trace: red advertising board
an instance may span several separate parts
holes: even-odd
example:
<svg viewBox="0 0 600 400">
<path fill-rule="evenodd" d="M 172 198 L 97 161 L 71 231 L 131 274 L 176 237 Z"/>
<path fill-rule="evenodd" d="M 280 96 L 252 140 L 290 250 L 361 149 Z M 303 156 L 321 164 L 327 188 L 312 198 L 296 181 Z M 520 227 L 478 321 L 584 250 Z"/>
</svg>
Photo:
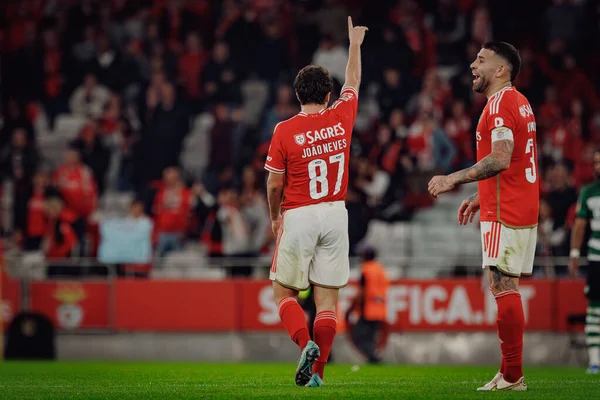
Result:
<svg viewBox="0 0 600 400">
<path fill-rule="evenodd" d="M 236 304 L 235 283 L 231 281 L 152 281 L 118 280 L 115 287 L 116 304 L 115 325 L 116 330 L 167 331 L 214 331 L 233 330 L 236 326 Z"/>
<path fill-rule="evenodd" d="M 388 292 L 388 319 L 394 331 L 476 331 L 496 329 L 496 305 L 495 300 L 488 290 L 483 288 L 479 279 L 452 279 L 454 280 L 400 281 L 392 283 Z M 281 330 L 279 318 L 269 282 L 252 282 L 244 285 L 239 292 L 243 297 L 242 303 L 241 330 Z M 536 280 L 523 283 L 520 288 L 527 322 L 527 330 L 549 330 L 553 329 L 552 292 L 552 281 Z M 356 292 L 356 286 L 352 284 L 340 291 L 340 312 L 343 316 Z"/>
<path fill-rule="evenodd" d="M 585 282 L 582 280 L 576 280 L 569 279 L 556 281 L 556 296 L 555 294 L 557 322 L 556 323 L 556 330 L 563 332 L 568 331 L 567 322 L 568 315 L 585 314 L 586 312 L 588 302 L 584 295 Z M 577 330 L 583 330 L 583 325 L 580 325 Z"/>
<path fill-rule="evenodd" d="M 31 309 L 45 314 L 60 328 L 110 328 L 129 331 L 187 331 L 191 332 L 210 331 L 282 331 L 282 327 L 269 281 L 206 281 L 118 280 L 113 283 L 97 282 L 34 282 L 31 287 Z M 487 288 L 483 287 L 480 279 L 448 279 L 444 280 L 409 280 L 392 282 L 388 294 L 388 321 L 396 332 L 420 331 L 424 332 L 451 331 L 494 331 L 496 327 L 496 302 Z M 565 331 L 567 317 L 572 314 L 585 313 L 587 303 L 583 293 L 584 282 L 580 280 L 560 280 L 554 281 L 528 279 L 521 282 L 520 288 L 526 319 L 526 329 L 532 331 Z M 351 284 L 340 292 L 339 314 L 344 315 L 357 291 L 356 284 Z M 18 287 L 12 296 L 18 301 Z"/>
<path fill-rule="evenodd" d="M 109 320 L 109 286 L 107 282 L 50 281 L 46 282 L 33 282 L 30 287 L 30 311 L 42 313 L 53 322 L 57 328 L 66 329 L 75 329 L 79 328 L 92 329 L 106 329 L 110 327 Z"/>
<path fill-rule="evenodd" d="M 1 320 L 6 329 L 12 319 L 20 310 L 20 296 L 21 294 L 19 281 L 13 279 L 3 270 L 0 264 L 1 293 L 0 304 Z"/>
</svg>

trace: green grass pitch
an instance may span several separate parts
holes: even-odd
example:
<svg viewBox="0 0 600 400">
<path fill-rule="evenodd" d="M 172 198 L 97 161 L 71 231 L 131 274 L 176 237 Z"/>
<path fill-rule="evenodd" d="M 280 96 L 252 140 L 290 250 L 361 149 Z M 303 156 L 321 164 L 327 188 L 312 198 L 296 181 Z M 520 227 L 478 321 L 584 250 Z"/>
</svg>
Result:
<svg viewBox="0 0 600 400">
<path fill-rule="evenodd" d="M 582 368 L 526 368 L 526 375 L 529 391 L 525 393 L 477 393 L 474 388 L 490 379 L 495 372 L 494 368 L 444 366 L 363 366 L 357 371 L 352 371 L 350 365 L 330 365 L 326 371 L 325 387 L 319 388 L 295 387 L 293 379 L 295 364 L 206 364 L 184 363 L 116 363 L 94 362 L 0 362 L 0 399 L 188 399 L 241 399 L 256 398 L 289 399 L 319 398 L 332 399 L 366 399 L 375 398 L 398 399 L 503 399 L 508 398 L 537 399 L 600 399 L 600 376 L 586 376 Z"/>
</svg>

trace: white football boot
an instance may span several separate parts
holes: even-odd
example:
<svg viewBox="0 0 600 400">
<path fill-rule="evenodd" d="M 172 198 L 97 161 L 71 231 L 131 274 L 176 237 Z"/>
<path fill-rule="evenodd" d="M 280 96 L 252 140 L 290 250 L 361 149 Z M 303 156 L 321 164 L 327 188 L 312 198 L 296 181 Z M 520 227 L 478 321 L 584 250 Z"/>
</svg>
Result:
<svg viewBox="0 0 600 400">
<path fill-rule="evenodd" d="M 492 380 L 484 385 L 484 386 L 477 388 L 477 391 L 491 391 L 495 389 L 497 383 L 502 379 L 503 379 L 503 375 L 499 372 L 497 372 L 497 373 Z"/>
<path fill-rule="evenodd" d="M 525 382 L 524 377 L 521 377 L 517 382 L 513 383 L 507 382 L 503 377 L 497 382 L 495 387 L 493 391 L 527 391 L 527 386 Z"/>
</svg>

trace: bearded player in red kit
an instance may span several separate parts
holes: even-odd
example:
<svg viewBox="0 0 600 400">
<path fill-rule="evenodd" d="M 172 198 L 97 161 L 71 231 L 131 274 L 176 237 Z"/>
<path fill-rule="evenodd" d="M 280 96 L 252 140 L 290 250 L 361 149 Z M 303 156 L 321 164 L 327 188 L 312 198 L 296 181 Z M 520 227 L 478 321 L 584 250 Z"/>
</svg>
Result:
<svg viewBox="0 0 600 400">
<path fill-rule="evenodd" d="M 473 88 L 476 92 L 484 94 L 488 99 L 479 121 L 476 134 L 478 162 L 473 166 L 446 176 L 434 176 L 429 183 L 429 193 L 436 197 L 460 184 L 478 181 L 478 192 L 462 202 L 458 212 L 458 221 L 462 226 L 472 222 L 478 210 L 480 214 L 483 254 L 483 267 L 488 269 L 489 286 L 496 299 L 498 309 L 497 325 L 502 355 L 502 363 L 499 371 L 492 380 L 478 390 L 486 391 L 507 390 L 523 391 L 527 389 L 522 370 L 522 357 L 524 326 L 524 314 L 519 288 L 519 276 L 532 274 L 536 246 L 539 203 L 539 182 L 537 178 L 536 125 L 531 106 L 527 99 L 511 85 L 519 73 L 521 62 L 519 54 L 515 47 L 505 42 L 489 42 L 483 45 L 471 67 L 474 77 Z"/>
<path fill-rule="evenodd" d="M 344 84 L 339 99 L 328 108 L 333 83 L 328 71 L 321 67 L 311 65 L 302 69 L 295 78 L 294 87 L 302 111 L 294 117 L 280 123 L 275 127 L 265 165 L 268 171 L 267 194 L 273 231 L 277 238 L 270 274 L 280 317 L 292 340 L 302 349 L 296 372 L 295 382 L 299 386 L 318 387 L 323 385 L 324 370 L 334 339 L 337 327 L 336 307 L 339 289 L 347 284 L 349 276 L 348 216 L 345 204 L 348 181 L 348 168 L 352 131 L 358 109 L 358 93 L 361 77 L 361 47 L 367 27 L 353 26 L 352 21 L 348 16 L 349 50 Z M 314 287 L 314 295 L 317 311 L 313 329 L 314 343 L 310 338 L 304 312 L 297 300 L 298 293 L 308 288 L 311 283 Z"/>
</svg>

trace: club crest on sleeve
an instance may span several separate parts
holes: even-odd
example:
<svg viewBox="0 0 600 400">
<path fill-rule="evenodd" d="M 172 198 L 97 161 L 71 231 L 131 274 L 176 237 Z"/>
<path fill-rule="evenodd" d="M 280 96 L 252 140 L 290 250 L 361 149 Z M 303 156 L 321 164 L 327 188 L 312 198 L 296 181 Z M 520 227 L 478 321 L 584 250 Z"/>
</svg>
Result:
<svg viewBox="0 0 600 400">
<path fill-rule="evenodd" d="M 303 146 L 305 144 L 306 140 L 304 133 L 300 133 L 302 134 L 298 134 L 294 135 L 294 139 L 297 145 Z"/>
</svg>

